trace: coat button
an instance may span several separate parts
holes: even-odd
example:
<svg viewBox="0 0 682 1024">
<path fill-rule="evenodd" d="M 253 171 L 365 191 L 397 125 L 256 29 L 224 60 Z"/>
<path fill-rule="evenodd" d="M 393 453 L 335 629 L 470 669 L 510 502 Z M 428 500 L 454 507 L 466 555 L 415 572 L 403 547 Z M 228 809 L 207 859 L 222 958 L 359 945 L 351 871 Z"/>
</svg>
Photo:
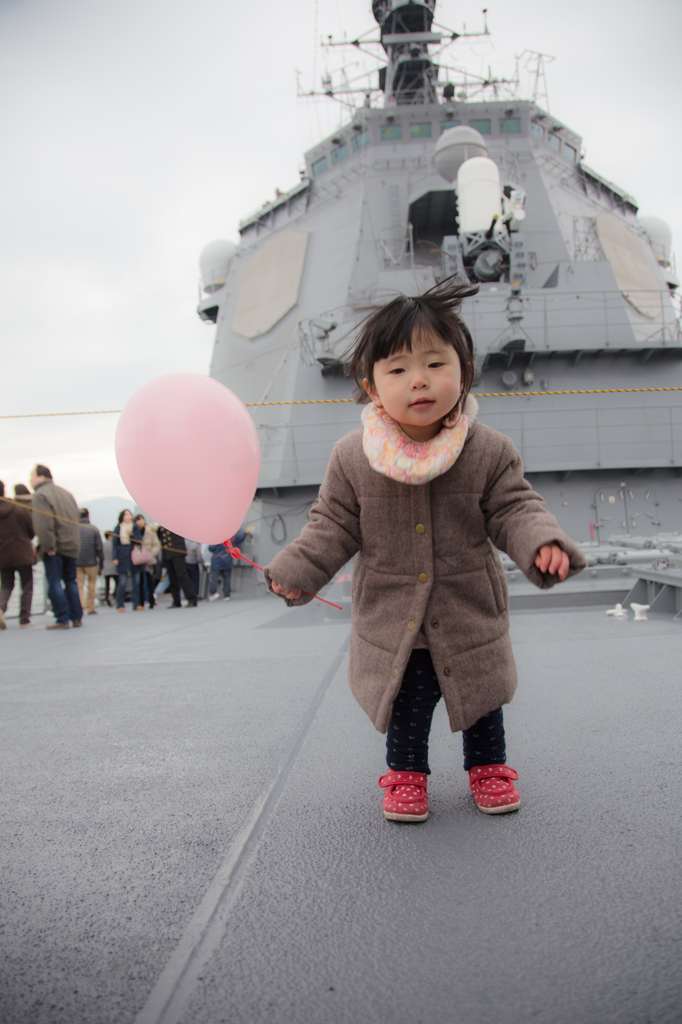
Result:
<svg viewBox="0 0 682 1024">
<path fill-rule="evenodd" d="M 413 629 L 415 624 L 413 620 L 410 620 L 408 623 L 408 629 L 411 630 Z"/>
<path fill-rule="evenodd" d="M 439 621 L 435 619 L 431 622 L 432 627 L 435 629 L 439 627 Z"/>
<path fill-rule="evenodd" d="M 425 527 L 423 524 L 419 524 L 415 527 L 417 534 L 421 534 L 425 533 Z"/>
<path fill-rule="evenodd" d="M 453 671 L 449 668 L 445 668 L 444 671 L 445 676 L 451 676 L 452 672 Z"/>
<path fill-rule="evenodd" d="M 392 674 L 394 679 L 395 677 L 396 679 L 398 672 L 397 668 L 394 668 Z"/>
<path fill-rule="evenodd" d="M 427 581 L 427 576 L 425 573 L 421 573 L 418 578 L 420 583 L 426 583 Z"/>
</svg>

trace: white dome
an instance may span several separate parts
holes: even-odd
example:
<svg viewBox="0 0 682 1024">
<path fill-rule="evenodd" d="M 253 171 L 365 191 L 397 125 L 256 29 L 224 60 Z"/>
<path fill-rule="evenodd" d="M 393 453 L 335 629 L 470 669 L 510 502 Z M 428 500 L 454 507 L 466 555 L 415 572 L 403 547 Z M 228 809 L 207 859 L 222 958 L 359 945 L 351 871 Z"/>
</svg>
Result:
<svg viewBox="0 0 682 1024">
<path fill-rule="evenodd" d="M 237 248 L 236 244 L 228 240 L 221 239 L 209 243 L 202 251 L 199 258 L 199 262 L 203 289 L 206 293 L 210 294 L 222 288 L 225 283 L 230 262 Z"/>
<path fill-rule="evenodd" d="M 657 259 L 670 263 L 672 250 L 672 231 L 668 224 L 661 218 L 654 216 L 646 216 L 640 218 L 640 223 L 651 240 L 652 248 Z"/>
<path fill-rule="evenodd" d="M 484 137 L 476 130 L 467 126 L 455 126 L 444 131 L 437 142 L 434 152 L 434 163 L 438 172 L 445 180 L 452 182 L 456 179 L 459 168 L 467 160 L 474 157 L 486 157 L 488 152 Z"/>
</svg>

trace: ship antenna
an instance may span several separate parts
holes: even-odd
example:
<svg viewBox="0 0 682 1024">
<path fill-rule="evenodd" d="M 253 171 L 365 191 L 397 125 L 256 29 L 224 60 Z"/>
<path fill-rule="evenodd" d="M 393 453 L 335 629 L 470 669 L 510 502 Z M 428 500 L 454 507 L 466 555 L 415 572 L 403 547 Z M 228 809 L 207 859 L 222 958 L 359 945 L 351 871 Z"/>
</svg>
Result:
<svg viewBox="0 0 682 1024">
<path fill-rule="evenodd" d="M 529 69 L 533 75 L 533 86 L 531 98 L 532 102 L 541 107 L 548 113 L 550 112 L 545 66 L 545 62 L 550 63 L 556 59 L 551 55 L 530 50 L 526 50 L 516 58 L 518 62 L 525 57 L 525 67 Z"/>
<path fill-rule="evenodd" d="M 455 31 L 433 22 L 436 0 L 372 0 L 372 11 L 380 30 L 380 39 L 370 38 L 371 30 L 351 40 L 336 41 L 330 36 L 320 43 L 323 49 L 350 45 L 363 54 L 387 63 L 378 68 L 379 76 L 378 91 L 384 93 L 384 106 L 432 104 L 438 102 L 437 83 L 439 67 L 433 60 L 458 39 L 490 36 L 487 20 L 488 7 L 483 9 L 484 30 L 480 32 Z M 297 80 L 297 93 L 299 97 L 326 96 L 356 109 L 353 103 L 346 98 L 356 94 L 363 95 L 366 106 L 371 106 L 371 95 L 377 89 L 357 88 L 358 77 L 350 78 L 343 71 L 341 88 L 334 86 L 332 73 L 326 72 L 320 93 L 314 89 L 304 92 Z M 508 84 L 505 80 L 493 80 L 489 74 L 488 79 L 471 76 L 476 82 L 478 88 Z M 447 82 L 443 95 L 447 101 L 454 95 L 454 86 Z M 429 46 L 438 46 L 435 54 L 429 53 Z M 369 47 L 380 47 L 384 54 L 375 52 Z M 359 78 L 364 78 L 367 72 L 362 72 Z M 317 39 L 317 20 L 315 34 Z"/>
</svg>

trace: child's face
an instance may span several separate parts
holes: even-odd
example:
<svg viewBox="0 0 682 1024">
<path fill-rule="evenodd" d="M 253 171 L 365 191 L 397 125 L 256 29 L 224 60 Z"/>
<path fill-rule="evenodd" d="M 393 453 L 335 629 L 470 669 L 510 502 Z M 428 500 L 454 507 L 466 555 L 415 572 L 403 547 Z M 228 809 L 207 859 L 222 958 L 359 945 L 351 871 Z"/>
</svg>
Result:
<svg viewBox="0 0 682 1024">
<path fill-rule="evenodd" d="M 428 441 L 440 431 L 443 420 L 458 402 L 462 389 L 462 377 L 460 361 L 455 349 L 434 334 L 426 334 L 412 342 L 412 352 L 404 350 L 386 359 L 379 360 L 374 366 L 374 387 L 366 379 L 363 384 L 374 404 L 383 409 L 396 421 L 410 438 L 418 442 Z"/>
</svg>

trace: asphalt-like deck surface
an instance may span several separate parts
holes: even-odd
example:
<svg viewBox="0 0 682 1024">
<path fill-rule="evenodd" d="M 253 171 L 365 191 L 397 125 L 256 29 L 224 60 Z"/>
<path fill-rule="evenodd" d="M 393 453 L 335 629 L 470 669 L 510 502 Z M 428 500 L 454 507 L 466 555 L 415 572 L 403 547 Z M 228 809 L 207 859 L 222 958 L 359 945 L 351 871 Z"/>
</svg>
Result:
<svg viewBox="0 0 682 1024">
<path fill-rule="evenodd" d="M 521 811 L 507 816 L 484 816 L 471 802 L 461 764 L 461 738 L 449 733 L 442 707 L 436 713 L 432 738 L 431 817 L 421 826 L 385 822 L 376 780 L 383 770 L 383 741 L 350 696 L 345 676 L 348 620 L 331 611 L 290 610 L 274 599 L 202 604 L 196 609 L 118 614 L 106 607 L 75 631 L 21 630 L 14 619 L 0 635 L 2 842 L 0 1021 L 6 1024 L 356 1024 L 665 1024 L 682 1021 L 682 857 L 680 741 L 682 623 L 665 616 L 638 623 L 607 618 L 602 608 L 515 613 L 511 622 L 522 683 L 506 714 L 509 762 L 520 772 Z"/>
</svg>

